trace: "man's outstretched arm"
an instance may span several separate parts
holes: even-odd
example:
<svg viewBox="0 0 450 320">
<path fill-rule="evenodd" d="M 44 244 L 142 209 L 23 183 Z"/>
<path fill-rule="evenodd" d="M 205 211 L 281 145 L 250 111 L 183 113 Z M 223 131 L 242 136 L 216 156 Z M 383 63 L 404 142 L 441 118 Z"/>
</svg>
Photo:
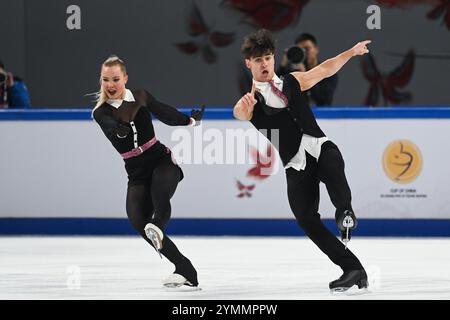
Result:
<svg viewBox="0 0 450 320">
<path fill-rule="evenodd" d="M 359 55 L 363 55 L 369 52 L 366 46 L 372 41 L 366 39 L 365 41 L 359 42 L 352 48 L 348 50 L 343 52 L 335 57 L 327 60 L 322 63 L 314 68 L 306 72 L 295 72 L 291 73 L 297 80 L 300 84 L 301 91 L 304 91 L 309 89 L 322 80 L 333 75 L 341 69 L 343 65 L 347 63 L 353 56 Z"/>
</svg>

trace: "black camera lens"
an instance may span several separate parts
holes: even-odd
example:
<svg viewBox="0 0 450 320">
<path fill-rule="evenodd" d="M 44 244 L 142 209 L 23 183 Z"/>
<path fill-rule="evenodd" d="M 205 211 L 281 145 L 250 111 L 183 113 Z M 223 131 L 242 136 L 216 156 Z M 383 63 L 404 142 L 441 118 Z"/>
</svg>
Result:
<svg viewBox="0 0 450 320">
<path fill-rule="evenodd" d="M 306 55 L 304 49 L 301 48 L 296 46 L 291 46 L 293 47 L 288 48 L 286 52 L 287 57 L 290 62 L 294 64 L 302 63 L 304 60 Z"/>
<path fill-rule="evenodd" d="M 6 81 L 6 75 L 4 73 L 0 73 L 0 83 L 2 83 Z"/>
</svg>

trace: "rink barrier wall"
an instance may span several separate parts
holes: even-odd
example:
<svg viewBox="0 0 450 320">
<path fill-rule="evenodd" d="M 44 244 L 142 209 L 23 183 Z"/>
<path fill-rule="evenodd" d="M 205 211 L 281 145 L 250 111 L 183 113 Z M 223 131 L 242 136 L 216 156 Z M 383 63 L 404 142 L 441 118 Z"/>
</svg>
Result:
<svg viewBox="0 0 450 320">
<path fill-rule="evenodd" d="M 131 226 L 127 219 L 93 218 L 0 218 L 0 235 L 79 235 L 101 235 L 105 236 L 132 235 L 138 234 Z M 201 218 L 183 219 L 172 218 L 166 231 L 168 235 L 187 236 L 304 236 L 302 229 L 298 227 L 295 220 L 283 219 L 205 219 Z M 379 219 L 360 219 L 358 226 L 352 235 L 367 237 L 450 237 L 450 219 Z M 334 219 L 323 219 L 324 223 L 335 235 L 339 235 Z"/>
<path fill-rule="evenodd" d="M 132 235 L 136 234 L 126 219 L 116 218 L 72 218 L 8 217 L 6 212 L 0 219 L 0 235 Z M 278 219 L 237 219 L 173 218 L 166 232 L 173 235 L 218 236 L 300 236 L 304 235 L 294 220 Z M 450 237 L 450 219 L 360 219 L 360 224 L 354 234 L 359 236 L 428 237 Z M 350 107 L 352 108 L 339 107 L 335 108 L 317 108 L 313 110 L 318 119 L 450 119 L 450 107 L 420 107 L 410 108 L 406 107 L 384 108 Z M 2 121 L 91 121 L 91 109 L 54 109 L 0 110 L 0 126 Z M 231 108 L 209 108 L 205 113 L 205 120 L 228 120 L 233 119 Z M 333 219 L 323 219 L 324 223 L 337 235 L 336 225 Z M 179 110 L 188 114 L 191 108 L 183 108 Z"/>
<path fill-rule="evenodd" d="M 349 107 L 344 106 L 340 107 L 327 107 L 313 108 L 313 112 L 318 119 L 437 119 L 450 118 L 450 106 L 422 107 L 406 107 L 398 106 L 390 108 L 382 107 Z M 38 109 L 6 109 L 0 110 L 0 120 L 8 121 L 15 120 L 26 121 L 53 120 L 57 121 L 64 120 L 91 120 L 91 109 L 85 108 L 50 109 L 46 108 Z M 211 107 L 206 109 L 204 116 L 204 120 L 227 120 L 234 119 L 232 112 L 232 106 L 228 107 Z M 180 111 L 189 114 L 191 108 L 179 108 Z"/>
</svg>

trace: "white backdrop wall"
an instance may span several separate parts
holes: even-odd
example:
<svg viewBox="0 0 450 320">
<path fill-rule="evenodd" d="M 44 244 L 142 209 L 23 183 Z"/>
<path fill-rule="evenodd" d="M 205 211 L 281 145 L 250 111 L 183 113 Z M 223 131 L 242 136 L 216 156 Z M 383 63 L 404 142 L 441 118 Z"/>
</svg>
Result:
<svg viewBox="0 0 450 320">
<path fill-rule="evenodd" d="M 0 217 L 105 217 L 126 218 L 125 207 L 126 185 L 127 179 L 122 160 L 104 136 L 97 125 L 91 121 L 1 121 L 0 126 Z M 340 120 L 320 119 L 319 123 L 328 136 L 340 147 L 345 159 L 347 177 L 352 189 L 354 208 L 360 218 L 450 218 L 450 187 L 447 181 L 450 176 L 450 168 L 447 163 L 450 153 L 446 143 L 450 133 L 450 120 L 422 119 L 352 119 Z M 253 164 L 180 164 L 186 177 L 179 185 L 172 202 L 173 217 L 180 218 L 292 218 L 287 199 L 285 176 L 282 167 L 275 175 L 263 180 L 254 180 L 246 174 Z M 400 139 L 407 139 L 414 143 L 421 152 L 423 160 L 422 170 L 416 179 L 406 184 L 399 184 L 389 179 L 383 170 L 382 159 L 384 150 L 391 142 Z M 229 129 L 250 129 L 249 123 L 230 120 L 205 120 L 202 126 L 194 128 L 169 127 L 157 121 L 154 122 L 158 138 L 172 149 L 180 162 L 180 134 L 191 134 L 194 141 L 203 141 L 203 148 L 209 145 Z M 334 209 L 322 183 L 320 212 L 323 217 L 334 218 Z M 244 185 L 255 185 L 249 196 L 237 197 L 241 192 L 237 187 L 237 179 Z"/>
</svg>

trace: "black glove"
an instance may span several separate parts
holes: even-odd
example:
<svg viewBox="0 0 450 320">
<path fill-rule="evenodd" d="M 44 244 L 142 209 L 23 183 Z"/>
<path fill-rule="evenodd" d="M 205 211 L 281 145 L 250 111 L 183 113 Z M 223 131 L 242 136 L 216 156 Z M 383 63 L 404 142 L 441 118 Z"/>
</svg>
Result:
<svg viewBox="0 0 450 320">
<path fill-rule="evenodd" d="M 192 109 L 191 113 L 191 117 L 197 122 L 201 121 L 204 113 L 205 106 L 203 106 L 202 105 L 201 110 L 198 110 Z"/>
</svg>

